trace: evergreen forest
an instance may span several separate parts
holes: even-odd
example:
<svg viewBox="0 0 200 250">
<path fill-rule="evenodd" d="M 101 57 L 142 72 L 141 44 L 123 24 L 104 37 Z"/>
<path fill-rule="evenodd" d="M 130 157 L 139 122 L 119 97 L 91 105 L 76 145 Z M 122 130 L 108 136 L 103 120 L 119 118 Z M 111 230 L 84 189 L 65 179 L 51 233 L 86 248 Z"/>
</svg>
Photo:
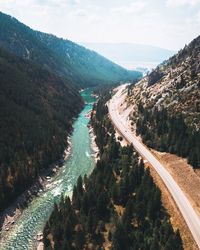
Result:
<svg viewBox="0 0 200 250">
<path fill-rule="evenodd" d="M 144 108 L 141 103 L 138 106 L 139 115 L 136 126 L 137 126 L 137 135 L 140 134 L 145 144 L 149 147 L 154 148 L 162 152 L 169 152 L 188 159 L 188 163 L 192 165 L 195 168 L 200 168 L 200 132 L 193 130 L 187 126 L 181 113 L 175 116 L 168 114 L 167 110 L 163 109 L 159 111 L 156 108 L 151 111 Z"/>
<path fill-rule="evenodd" d="M 68 197 L 63 197 L 60 203 L 55 205 L 53 212 L 48 221 L 44 229 L 44 241 L 46 250 L 54 249 L 57 250 L 94 249 L 133 250 L 143 249 L 150 250 L 169 250 L 174 249 L 179 250 L 183 249 L 182 242 L 178 231 L 174 232 L 167 213 L 162 204 L 160 191 L 154 183 L 148 169 L 145 168 L 143 162 L 135 151 L 131 145 L 123 147 L 116 141 L 114 129 L 108 117 L 108 111 L 105 102 L 110 98 L 104 95 L 94 108 L 91 122 L 96 135 L 96 141 L 100 151 L 100 159 L 90 176 L 79 177 L 73 191 L 72 200 Z"/>
</svg>

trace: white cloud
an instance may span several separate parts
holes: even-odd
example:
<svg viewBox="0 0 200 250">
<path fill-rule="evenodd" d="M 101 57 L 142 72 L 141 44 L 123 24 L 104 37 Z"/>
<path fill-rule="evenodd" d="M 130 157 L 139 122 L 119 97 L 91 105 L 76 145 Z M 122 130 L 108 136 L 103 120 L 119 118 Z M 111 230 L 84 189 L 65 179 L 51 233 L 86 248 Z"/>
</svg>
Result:
<svg viewBox="0 0 200 250">
<path fill-rule="evenodd" d="M 70 13 L 71 17 L 86 17 L 87 16 L 87 12 L 83 9 L 75 9 L 77 10 L 73 11 Z"/>
<path fill-rule="evenodd" d="M 93 12 L 88 9 L 79 8 L 79 9 L 74 10 L 69 13 L 71 19 L 75 19 L 80 18 L 84 21 L 89 22 L 97 22 L 101 20 L 101 19 L 100 15 L 99 15 L 93 11 Z"/>
<path fill-rule="evenodd" d="M 61 8 L 69 6 L 73 6 L 79 4 L 80 2 L 80 0 L 42 0 L 44 1 L 38 0 L 25 0 L 21 1 L 13 0 L 9 0 L 3 1 L 5 0 L 0 0 L 0 8 L 4 8 L 6 6 L 12 8 L 26 7 L 29 6 L 30 8 L 35 7 L 49 7 L 47 8 L 54 7 Z"/>
<path fill-rule="evenodd" d="M 111 9 L 111 13 L 118 14 L 130 14 L 139 13 L 143 12 L 146 6 L 146 5 L 144 1 L 136 1 L 130 4 L 131 5 L 122 6 Z"/>
<path fill-rule="evenodd" d="M 166 3 L 167 6 L 174 7 L 184 6 L 186 5 L 193 6 L 197 4 L 198 2 L 199 4 L 199 0 L 167 0 Z"/>
<path fill-rule="evenodd" d="M 195 17 L 195 20 L 199 26 L 200 24 L 200 12 L 199 10 Z"/>
<path fill-rule="evenodd" d="M 187 18 L 186 20 L 186 24 L 189 26 L 193 27 L 194 29 L 195 25 L 197 27 L 198 26 L 199 28 L 200 24 L 200 9 L 196 14 L 192 16 Z"/>
<path fill-rule="evenodd" d="M 107 42 L 128 42 L 153 44 L 168 48 L 178 49 L 198 35 L 200 30 L 200 0 L 108 0 L 31 0 L 0 0 L 0 10 L 15 17 L 32 28 L 57 35 L 74 41 Z M 166 11 L 166 6 L 170 8 L 174 11 Z"/>
</svg>

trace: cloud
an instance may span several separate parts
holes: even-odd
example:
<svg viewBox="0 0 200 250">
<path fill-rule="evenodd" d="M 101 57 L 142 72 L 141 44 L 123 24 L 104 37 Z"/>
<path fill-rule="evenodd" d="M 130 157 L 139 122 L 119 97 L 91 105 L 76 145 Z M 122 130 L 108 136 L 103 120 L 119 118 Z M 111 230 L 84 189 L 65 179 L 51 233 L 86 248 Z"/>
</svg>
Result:
<svg viewBox="0 0 200 250">
<path fill-rule="evenodd" d="M 158 45 L 162 47 L 178 49 L 198 35 L 200 28 L 200 0 L 108 0 L 33 0 L 0 0 L 0 10 L 15 17 L 22 22 L 35 29 L 50 33 L 76 41 L 105 42 L 125 42 L 146 43 Z M 171 11 L 166 11 L 166 5 Z"/>
<path fill-rule="evenodd" d="M 200 9 L 195 15 L 191 16 L 186 19 L 186 24 L 189 26 L 194 28 L 195 27 L 199 27 L 200 25 Z"/>
<path fill-rule="evenodd" d="M 49 7 L 47 8 L 54 7 L 61 8 L 63 7 L 72 6 L 80 4 L 80 0 L 42 0 L 44 1 L 38 0 L 25 0 L 21 1 L 13 0 L 5 0 L 7 1 L 0 0 L 0 8 L 8 7 L 12 8 L 16 7 L 17 8 L 21 7 L 25 7 L 29 6 L 30 8 L 35 7 Z"/>
<path fill-rule="evenodd" d="M 130 4 L 131 5 L 122 6 L 111 9 L 111 13 L 116 14 L 130 14 L 139 13 L 143 12 L 146 6 L 145 2 L 143 1 L 136 1 Z"/>
<path fill-rule="evenodd" d="M 85 21 L 88 22 L 97 22 L 101 20 L 101 19 L 100 15 L 99 15 L 93 11 L 88 10 L 90 9 L 79 8 L 79 9 L 74 10 L 69 13 L 71 14 L 69 14 L 71 19 L 75 19 L 80 18 Z"/>
<path fill-rule="evenodd" d="M 195 4 L 199 3 L 199 0 L 167 0 L 166 3 L 167 6 L 170 7 L 176 7 L 188 5 L 191 6 L 197 5 Z"/>
<path fill-rule="evenodd" d="M 199 26 L 200 24 L 200 12 L 199 10 L 195 17 L 195 20 Z"/>
</svg>

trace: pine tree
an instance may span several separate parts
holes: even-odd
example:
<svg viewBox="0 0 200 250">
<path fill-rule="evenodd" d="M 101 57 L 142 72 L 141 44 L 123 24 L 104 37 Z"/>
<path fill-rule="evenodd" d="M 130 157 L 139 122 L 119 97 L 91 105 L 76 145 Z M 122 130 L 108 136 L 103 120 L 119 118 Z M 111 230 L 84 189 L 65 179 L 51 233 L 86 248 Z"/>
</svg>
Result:
<svg viewBox="0 0 200 250">
<path fill-rule="evenodd" d="M 75 240 L 76 248 L 80 250 L 84 249 L 83 248 L 83 246 L 85 242 L 85 236 L 83 230 L 81 230 L 81 229 L 77 231 L 75 235 Z"/>
</svg>

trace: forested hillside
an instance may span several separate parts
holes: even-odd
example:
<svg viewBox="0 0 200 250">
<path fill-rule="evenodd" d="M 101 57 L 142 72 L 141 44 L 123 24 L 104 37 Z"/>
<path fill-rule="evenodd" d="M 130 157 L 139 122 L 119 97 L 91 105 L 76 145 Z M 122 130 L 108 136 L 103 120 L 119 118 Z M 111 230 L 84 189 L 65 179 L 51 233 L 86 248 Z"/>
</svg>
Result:
<svg viewBox="0 0 200 250">
<path fill-rule="evenodd" d="M 174 232 L 170 223 L 169 217 L 161 203 L 160 190 L 155 186 L 147 168 L 146 170 L 142 161 L 134 151 L 132 146 L 123 147 L 115 140 L 114 129 L 107 115 L 107 108 L 105 105 L 106 97 L 99 101 L 93 113 L 92 119 L 92 123 L 97 137 L 96 141 L 100 150 L 100 159 L 92 173 L 89 177 L 79 177 L 73 191 L 72 201 L 68 198 L 63 198 L 60 204 L 56 205 L 52 214 L 44 230 L 45 249 L 66 249 L 98 249 L 129 250 L 147 249 L 152 250 L 164 249 L 169 250 L 174 249 L 179 250 L 183 249 L 179 232 Z"/>
<path fill-rule="evenodd" d="M 124 80 L 133 80 L 136 78 L 141 77 L 141 73 L 127 70 L 115 64 L 96 53 L 74 43 L 68 40 L 61 39 L 49 34 L 47 34 L 35 31 L 11 17 L 0 12 L 0 46 L 21 57 L 31 61 L 61 76 L 70 82 L 80 87 L 84 87 L 92 85 L 114 83 Z"/>
<path fill-rule="evenodd" d="M 77 116 L 83 105 L 82 99 L 75 88 L 61 78 L 38 66 L 32 64 L 26 60 L 21 59 L 1 49 L 0 50 L 0 209 L 5 208 L 19 194 L 32 184 L 40 171 L 46 168 L 54 161 L 60 158 L 67 143 L 67 136 L 72 128 L 72 118 Z"/>
<path fill-rule="evenodd" d="M 142 136 L 143 141 L 149 146 L 156 149 L 176 154 L 183 157 L 188 158 L 189 163 L 196 168 L 200 168 L 200 70 L 200 37 L 199 36 L 177 54 L 159 66 L 146 77 L 140 81 L 137 85 L 129 89 L 129 95 L 126 101 L 134 107 L 131 115 L 132 123 L 137 125 L 137 134 Z"/>
<path fill-rule="evenodd" d="M 35 31 L 20 22 L 14 18 L 0 12 L 0 127 L 0 209 L 3 209 L 31 184 L 40 171 L 45 168 L 51 163 L 60 157 L 66 145 L 66 138 L 72 127 L 72 118 L 77 115 L 83 105 L 83 101 L 78 92 L 80 88 L 93 85 L 113 83 L 123 80 L 136 80 L 141 74 L 137 72 L 130 72 L 104 58 L 96 53 L 67 40 L 61 39 L 54 36 Z"/>
</svg>

